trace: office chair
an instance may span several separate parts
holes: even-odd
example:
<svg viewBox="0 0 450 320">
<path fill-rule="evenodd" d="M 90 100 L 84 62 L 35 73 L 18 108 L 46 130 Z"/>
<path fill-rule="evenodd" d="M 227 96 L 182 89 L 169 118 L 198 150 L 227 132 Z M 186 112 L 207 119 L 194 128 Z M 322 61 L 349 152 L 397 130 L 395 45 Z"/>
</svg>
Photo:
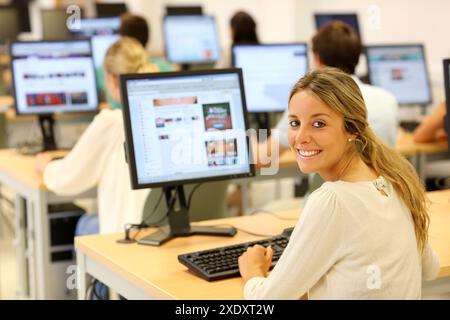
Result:
<svg viewBox="0 0 450 320">
<path fill-rule="evenodd" d="M 226 204 L 229 181 L 219 181 L 204 183 L 198 187 L 193 195 L 189 212 L 190 221 L 197 221 L 223 218 L 228 216 L 227 203 Z M 161 222 L 167 212 L 167 206 L 164 195 L 161 198 L 162 188 L 156 188 L 151 190 L 144 206 L 143 220 L 148 224 L 157 223 Z M 197 184 L 184 185 L 184 189 L 187 201 L 190 194 L 196 185 Z"/>
</svg>

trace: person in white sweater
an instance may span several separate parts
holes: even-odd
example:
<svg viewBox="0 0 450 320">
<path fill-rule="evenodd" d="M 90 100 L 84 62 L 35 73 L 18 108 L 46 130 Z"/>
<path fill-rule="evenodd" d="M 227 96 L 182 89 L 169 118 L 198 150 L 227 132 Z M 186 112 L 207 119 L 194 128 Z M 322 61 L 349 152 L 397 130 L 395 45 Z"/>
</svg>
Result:
<svg viewBox="0 0 450 320">
<path fill-rule="evenodd" d="M 291 149 L 295 154 L 300 170 L 305 173 L 317 172 L 326 182 L 309 197 L 287 247 L 271 273 L 267 275 L 272 258 L 273 249 L 260 246 L 251 247 L 239 259 L 239 268 L 244 284 L 244 298 L 249 299 L 298 299 L 308 292 L 309 299 L 421 299 L 422 280 L 434 279 L 440 270 L 438 258 L 428 243 L 428 231 L 429 219 L 426 207 L 427 202 L 425 191 L 412 167 L 400 154 L 383 143 L 368 126 L 367 111 L 360 89 L 351 76 L 335 68 L 325 68 L 307 74 L 294 85 L 289 98 L 289 127 L 288 138 Z"/>
<path fill-rule="evenodd" d="M 36 170 L 43 175 L 44 182 L 48 189 L 60 195 L 74 195 L 97 187 L 99 228 L 101 234 L 123 231 L 125 223 L 141 223 L 143 210 L 149 190 L 131 190 L 129 171 L 125 158 L 123 144 L 125 140 L 119 87 L 119 75 L 129 73 L 152 72 L 159 71 L 156 67 L 148 64 L 148 54 L 137 40 L 128 37 L 124 37 L 115 42 L 108 50 L 104 58 L 105 82 L 110 109 L 104 109 L 97 115 L 68 155 L 62 159 L 52 161 L 52 155 L 48 153 L 39 154 L 36 159 Z"/>
</svg>

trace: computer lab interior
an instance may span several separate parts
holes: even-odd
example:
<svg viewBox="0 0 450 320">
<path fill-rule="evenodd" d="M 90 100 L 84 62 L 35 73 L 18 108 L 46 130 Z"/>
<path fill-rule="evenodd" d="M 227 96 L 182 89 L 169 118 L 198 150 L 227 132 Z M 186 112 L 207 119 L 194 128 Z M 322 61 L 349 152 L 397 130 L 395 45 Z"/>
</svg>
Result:
<svg viewBox="0 0 450 320">
<path fill-rule="evenodd" d="M 329 0 L 195 0 L 110 1 L 80 0 L 0 0 L 0 300 L 147 299 L 218 300 L 255 298 L 268 299 L 450 299 L 450 159 L 448 134 L 450 125 L 450 46 L 444 35 L 449 26 L 450 3 L 445 1 Z M 285 271 L 299 245 L 304 253 L 320 242 L 315 235 L 331 239 L 324 224 L 313 225 L 307 199 L 316 199 L 330 181 L 313 172 L 301 172 L 327 153 L 311 149 L 303 155 L 296 147 L 303 135 L 293 125 L 299 119 L 290 104 L 299 93 L 292 91 L 296 82 L 317 69 L 316 82 L 322 80 L 320 72 L 348 79 L 355 83 L 368 111 L 367 123 L 384 146 L 405 160 L 428 202 L 422 213 L 426 226 L 421 229 L 413 212 L 407 220 L 412 239 L 426 239 L 429 262 L 425 262 L 421 248 L 410 250 L 421 263 L 410 263 L 404 254 L 394 258 L 395 250 L 385 254 L 394 261 L 387 267 L 378 242 L 365 252 L 369 267 L 361 266 L 363 280 L 347 275 L 351 252 L 323 268 L 328 258 L 311 264 L 306 253 L 295 261 L 309 270 L 297 278 L 299 289 L 269 290 L 276 280 L 296 276 Z M 254 244 L 271 258 L 258 277 L 249 258 Z M 374 157 L 364 162 L 379 175 L 386 177 L 396 196 L 403 194 L 382 168 L 370 163 Z M 372 271 L 380 257 L 380 278 L 372 284 Z M 411 270 L 412 281 L 405 276 L 395 279 L 397 269 Z M 407 247 L 407 243 L 391 239 L 392 246 Z M 359 285 L 368 286 L 357 293 L 348 288 Z M 330 288 L 343 281 L 339 294 Z M 387 214 L 372 219 L 398 219 Z M 346 225 L 336 232 L 358 227 Z M 433 269 L 428 280 L 424 269 Z M 305 239 L 313 227 L 319 228 Z M 349 250 L 360 250 L 343 244 Z"/>
</svg>

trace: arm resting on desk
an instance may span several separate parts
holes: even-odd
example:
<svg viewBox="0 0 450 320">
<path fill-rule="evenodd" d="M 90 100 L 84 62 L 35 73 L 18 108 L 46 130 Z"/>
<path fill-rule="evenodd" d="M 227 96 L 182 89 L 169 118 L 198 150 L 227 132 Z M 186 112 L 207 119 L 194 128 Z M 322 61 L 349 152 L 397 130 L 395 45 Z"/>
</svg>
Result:
<svg viewBox="0 0 450 320">
<path fill-rule="evenodd" d="M 247 281 L 244 288 L 244 299 L 299 299 L 322 278 L 325 273 L 338 261 L 342 253 L 341 246 L 343 242 L 343 233 L 339 230 L 345 230 L 340 212 L 334 209 L 339 207 L 335 193 L 328 189 L 324 189 L 311 195 L 299 221 L 292 234 L 288 245 L 283 254 L 268 277 L 254 277 Z"/>
</svg>

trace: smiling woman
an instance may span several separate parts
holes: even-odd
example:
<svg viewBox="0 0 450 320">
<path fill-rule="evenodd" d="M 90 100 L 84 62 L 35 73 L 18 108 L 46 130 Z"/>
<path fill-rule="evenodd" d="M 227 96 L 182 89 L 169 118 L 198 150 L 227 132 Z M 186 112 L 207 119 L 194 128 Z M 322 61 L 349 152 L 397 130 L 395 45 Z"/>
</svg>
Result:
<svg viewBox="0 0 450 320">
<path fill-rule="evenodd" d="M 325 68 L 307 74 L 297 82 L 292 90 L 289 101 L 289 142 L 301 170 L 306 173 L 318 172 L 326 182 L 309 197 L 299 221 L 293 231 L 288 245 L 272 272 L 266 277 L 272 258 L 272 248 L 250 247 L 239 259 L 240 272 L 245 283 L 244 297 L 254 299 L 298 299 L 308 291 L 310 299 L 421 299 L 422 281 L 435 278 L 439 270 L 439 261 L 428 242 L 428 215 L 426 209 L 425 191 L 411 165 L 399 154 L 382 143 L 367 124 L 367 111 L 359 87 L 350 76 L 335 68 Z"/>
</svg>

